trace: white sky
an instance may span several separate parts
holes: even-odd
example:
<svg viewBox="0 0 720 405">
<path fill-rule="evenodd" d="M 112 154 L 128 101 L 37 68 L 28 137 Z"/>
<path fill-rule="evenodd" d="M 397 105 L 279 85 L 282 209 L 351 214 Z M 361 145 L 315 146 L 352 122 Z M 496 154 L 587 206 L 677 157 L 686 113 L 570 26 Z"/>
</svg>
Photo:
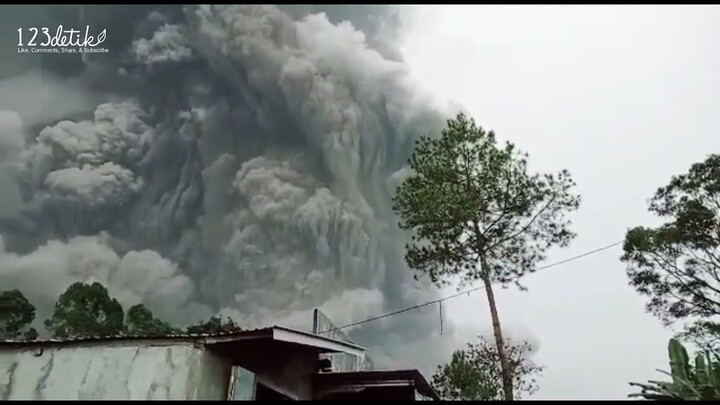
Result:
<svg viewBox="0 0 720 405">
<path fill-rule="evenodd" d="M 673 175 L 686 171 L 689 165 L 720 149 L 720 7 L 620 6 L 446 6 L 422 9 L 405 38 L 404 52 L 416 78 L 435 95 L 461 103 L 481 124 L 529 153 L 533 170 L 571 170 L 583 199 L 573 227 L 579 235 L 569 248 L 551 252 L 549 264 L 623 239 L 627 227 L 655 224 L 656 220 L 646 212 L 646 200 Z M 633 390 L 627 382 L 659 378 L 656 368 L 668 369 L 666 345 L 671 332 L 662 328 L 659 321 L 644 311 L 645 299 L 628 286 L 618 247 L 527 277 L 526 284 L 530 291 L 498 290 L 500 314 L 510 332 L 528 333 L 541 344 L 535 360 L 547 367 L 534 399 L 622 399 Z M 444 306 L 452 318 L 470 328 L 484 331 L 490 324 L 485 294 L 477 293 L 445 302 Z"/>
</svg>

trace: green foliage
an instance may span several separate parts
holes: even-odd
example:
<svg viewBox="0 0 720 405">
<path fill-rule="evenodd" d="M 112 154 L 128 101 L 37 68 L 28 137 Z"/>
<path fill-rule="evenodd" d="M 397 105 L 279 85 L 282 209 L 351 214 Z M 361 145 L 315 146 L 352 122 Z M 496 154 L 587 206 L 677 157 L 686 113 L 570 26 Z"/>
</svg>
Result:
<svg viewBox="0 0 720 405">
<path fill-rule="evenodd" d="M 187 327 L 187 333 L 196 334 L 205 334 L 228 333 L 243 330 L 228 316 L 224 322 L 220 316 L 212 316 L 209 320 L 193 325 Z"/>
<path fill-rule="evenodd" d="M 629 395 L 632 397 L 640 397 L 652 400 L 720 400 L 720 363 L 714 361 L 709 352 L 697 354 L 693 363 L 689 361 L 689 357 L 686 349 L 677 339 L 671 339 L 668 344 L 671 372 L 669 373 L 657 370 L 673 378 L 671 382 L 655 381 L 650 381 L 646 384 L 636 383 L 629 384 L 641 388 L 641 392 Z"/>
<path fill-rule="evenodd" d="M 124 328 L 124 315 L 123 308 L 117 300 L 110 298 L 107 289 L 101 284 L 97 282 L 86 284 L 78 282 L 71 285 L 59 298 L 56 304 L 52 318 L 45 321 L 45 327 L 56 337 L 60 338 L 84 336 L 108 336 L 120 334 Z"/>
<path fill-rule="evenodd" d="M 459 114 L 456 119 L 450 121 L 439 139 L 421 137 L 408 164 L 414 173 L 399 187 L 393 202 L 395 212 L 401 217 L 400 228 L 413 231 L 412 241 L 407 247 L 406 261 L 412 268 L 429 275 L 434 284 L 443 285 L 451 281 L 448 276 L 460 275 L 465 283 L 486 278 L 505 283 L 515 281 L 524 274 L 535 270 L 536 263 L 544 259 L 546 250 L 553 245 L 566 245 L 573 237 L 566 214 L 579 206 L 579 197 L 569 192 L 574 185 L 568 172 L 563 170 L 558 174 L 527 174 L 527 155 L 518 152 L 513 144 L 507 143 L 504 147 L 498 146 L 493 132 L 486 132 L 463 114 Z M 477 264 L 483 256 L 488 264 L 485 268 Z"/>
<path fill-rule="evenodd" d="M 485 284 L 503 376 L 504 396 L 509 400 L 513 399 L 512 380 L 503 341 L 500 321 L 492 291 L 492 282 L 510 283 L 514 282 L 520 287 L 519 280 L 523 275 L 536 270 L 537 263 L 543 260 L 548 249 L 553 246 L 564 246 L 574 237 L 567 214 L 579 207 L 580 197 L 571 193 L 574 183 L 566 170 L 555 174 L 528 174 L 526 154 L 518 152 L 513 144 L 497 145 L 494 133 L 485 131 L 462 113 L 449 122 L 439 138 L 420 137 L 408 164 L 413 173 L 399 186 L 393 199 L 393 209 L 400 217 L 400 228 L 411 232 L 411 242 L 406 247 L 406 262 L 421 275 L 428 275 L 434 284 L 444 286 L 460 278 L 461 284 L 482 280 Z"/>
<path fill-rule="evenodd" d="M 137 304 L 129 309 L 127 312 L 125 329 L 127 333 L 132 335 L 155 336 L 161 336 L 180 333 L 181 331 L 173 326 L 154 317 L 151 311 L 142 304 Z"/>
<path fill-rule="evenodd" d="M 439 367 L 433 377 L 433 387 L 443 400 L 504 400 L 501 365 L 499 355 L 496 347 L 481 338 L 479 343 L 469 343 L 467 349 L 453 352 L 451 363 Z M 543 368 L 530 361 L 527 356 L 532 348 L 528 343 L 517 345 L 506 344 L 506 352 L 510 361 L 513 383 L 517 390 L 516 399 L 520 397 L 520 393 L 533 394 L 537 389 L 536 377 L 542 372 Z"/>
<path fill-rule="evenodd" d="M 28 330 L 22 333 L 23 339 L 27 341 L 33 341 L 37 339 L 39 335 L 36 329 L 32 327 L 31 326 Z"/>
<path fill-rule="evenodd" d="M 713 321 L 699 320 L 686 327 L 682 333 L 678 334 L 678 337 L 688 341 L 692 341 L 700 347 L 712 353 L 716 360 L 720 360 L 720 323 Z"/>
<path fill-rule="evenodd" d="M 182 333 L 181 330 L 155 317 L 149 309 L 142 304 L 137 304 L 129 309 L 124 323 L 123 309 L 117 300 L 110 298 L 106 288 L 99 283 L 85 284 L 79 282 L 70 286 L 58 299 L 52 318 L 45 321 L 46 328 L 57 338 L 92 336 L 107 336 L 123 334 L 150 336 L 161 336 Z M 35 316 L 35 308 L 19 290 L 0 292 L 0 338 L 35 340 L 39 333 L 33 328 L 27 328 Z M 239 328 L 230 320 L 224 322 L 219 318 L 214 317 L 206 322 L 190 327 L 194 330 L 225 331 Z"/>
<path fill-rule="evenodd" d="M 655 228 L 637 227 L 629 230 L 626 235 L 622 260 L 626 265 L 630 284 L 639 292 L 650 297 L 646 308 L 668 325 L 683 319 L 700 319 L 697 323 L 686 330 L 683 336 L 694 340 L 705 348 L 717 347 L 720 336 L 720 325 L 717 320 L 720 315 L 720 243 L 720 155 L 711 155 L 703 162 L 692 165 L 688 173 L 673 177 L 667 186 L 659 188 L 650 202 L 649 210 L 667 222 Z"/>
<path fill-rule="evenodd" d="M 35 329 L 30 328 L 23 332 L 24 328 L 31 324 L 35 317 L 35 308 L 18 289 L 0 292 L 0 336 L 7 338 L 17 338 L 19 335 L 28 340 L 33 340 L 38 337 Z"/>
</svg>

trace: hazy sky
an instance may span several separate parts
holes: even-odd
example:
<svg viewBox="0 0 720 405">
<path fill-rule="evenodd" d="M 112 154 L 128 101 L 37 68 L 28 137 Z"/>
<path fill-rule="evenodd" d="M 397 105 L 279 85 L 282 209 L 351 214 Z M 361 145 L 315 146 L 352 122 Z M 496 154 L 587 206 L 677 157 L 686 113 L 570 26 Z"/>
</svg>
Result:
<svg viewBox="0 0 720 405">
<path fill-rule="evenodd" d="M 495 130 L 501 139 L 510 139 L 530 154 L 533 169 L 557 171 L 565 167 L 572 172 L 584 199 L 573 226 L 579 235 L 569 248 L 550 253 L 549 264 L 623 239 L 627 227 L 653 224 L 656 220 L 646 212 L 646 200 L 673 175 L 687 170 L 691 164 L 720 149 L 720 7 L 542 6 L 447 6 L 424 9 L 414 20 L 405 40 L 404 53 L 417 79 L 435 95 L 461 103 L 484 127 Z M 620 399 L 633 391 L 627 382 L 661 378 L 656 368 L 668 369 L 666 345 L 671 333 L 644 310 L 645 300 L 628 286 L 618 247 L 527 277 L 528 293 L 511 290 L 499 291 L 499 308 L 509 332 L 529 334 L 541 344 L 535 360 L 547 366 L 535 399 L 559 398 Z M 448 301 L 444 305 L 452 319 L 483 332 L 490 324 L 485 295 L 477 293 Z"/>
</svg>

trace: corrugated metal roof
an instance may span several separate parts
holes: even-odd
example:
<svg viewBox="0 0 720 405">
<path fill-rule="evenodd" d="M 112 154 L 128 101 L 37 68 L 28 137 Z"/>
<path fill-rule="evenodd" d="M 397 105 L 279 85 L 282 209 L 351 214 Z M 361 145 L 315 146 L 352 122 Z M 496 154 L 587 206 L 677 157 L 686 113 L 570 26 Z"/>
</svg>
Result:
<svg viewBox="0 0 720 405">
<path fill-rule="evenodd" d="M 204 344 L 214 344 L 245 340 L 260 339 L 268 339 L 312 347 L 327 352 L 342 352 L 360 355 L 366 351 L 364 347 L 311 333 L 294 330 L 279 326 L 208 334 L 194 334 L 148 335 L 87 336 L 61 339 L 49 339 L 29 341 L 20 339 L 0 340 L 0 347 L 14 346 L 33 347 L 48 345 L 54 346 L 68 344 L 97 343 L 103 343 L 138 340 L 159 342 L 166 341 L 194 340 Z"/>
<path fill-rule="evenodd" d="M 403 380 L 412 381 L 418 393 L 426 397 L 436 400 L 440 399 L 438 395 L 422 374 L 417 370 L 399 370 L 371 371 L 350 372 L 337 372 L 316 374 L 313 378 L 320 385 L 326 384 L 336 386 L 347 384 L 353 384 L 370 385 L 392 381 Z"/>
<path fill-rule="evenodd" d="M 102 341 L 131 340 L 163 340 L 186 339 L 199 339 L 221 337 L 241 336 L 253 333 L 270 332 L 275 327 L 264 327 L 266 328 L 246 329 L 241 329 L 229 332 L 211 333 L 185 333 L 161 335 L 126 334 L 122 334 L 106 336 L 83 336 L 63 338 L 38 339 L 30 341 L 22 339 L 0 339 L 0 344 L 29 344 L 60 343 Z"/>
</svg>

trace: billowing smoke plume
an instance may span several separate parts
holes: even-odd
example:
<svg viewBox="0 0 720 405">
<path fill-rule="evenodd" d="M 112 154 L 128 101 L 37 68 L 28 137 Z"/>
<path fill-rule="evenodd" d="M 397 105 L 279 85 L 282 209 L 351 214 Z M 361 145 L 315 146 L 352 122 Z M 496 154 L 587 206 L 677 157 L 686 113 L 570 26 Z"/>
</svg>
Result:
<svg viewBox="0 0 720 405">
<path fill-rule="evenodd" d="M 417 135 L 438 131 L 446 115 L 413 83 L 394 45 L 398 30 L 396 9 L 385 7 L 197 6 L 59 7 L 14 12 L 6 6 L 3 19 L 13 28 L 20 23 L 107 28 L 107 55 L 19 55 L 15 58 L 33 58 L 38 75 L 16 75 L 27 59 L 6 64 L 17 70 L 0 74 L 0 89 L 13 89 L 14 97 L 0 97 L 0 139 L 0 232 L 0 286 L 22 289 L 46 317 L 58 295 L 73 281 L 100 280 L 126 305 L 143 301 L 162 318 L 185 324 L 215 313 L 229 314 L 248 327 L 278 323 L 307 329 L 312 309 L 318 306 L 339 324 L 352 322 L 433 298 L 433 288 L 415 280 L 403 261 L 404 236 L 398 230 L 389 203 Z M 420 364 L 417 355 L 404 359 L 413 348 L 433 343 L 438 333 L 435 307 L 430 312 L 385 319 L 352 331 L 359 342 L 372 347 L 379 365 L 426 366 L 439 360 L 430 354 L 446 354 L 437 347 L 422 352 L 428 362 Z"/>
</svg>

